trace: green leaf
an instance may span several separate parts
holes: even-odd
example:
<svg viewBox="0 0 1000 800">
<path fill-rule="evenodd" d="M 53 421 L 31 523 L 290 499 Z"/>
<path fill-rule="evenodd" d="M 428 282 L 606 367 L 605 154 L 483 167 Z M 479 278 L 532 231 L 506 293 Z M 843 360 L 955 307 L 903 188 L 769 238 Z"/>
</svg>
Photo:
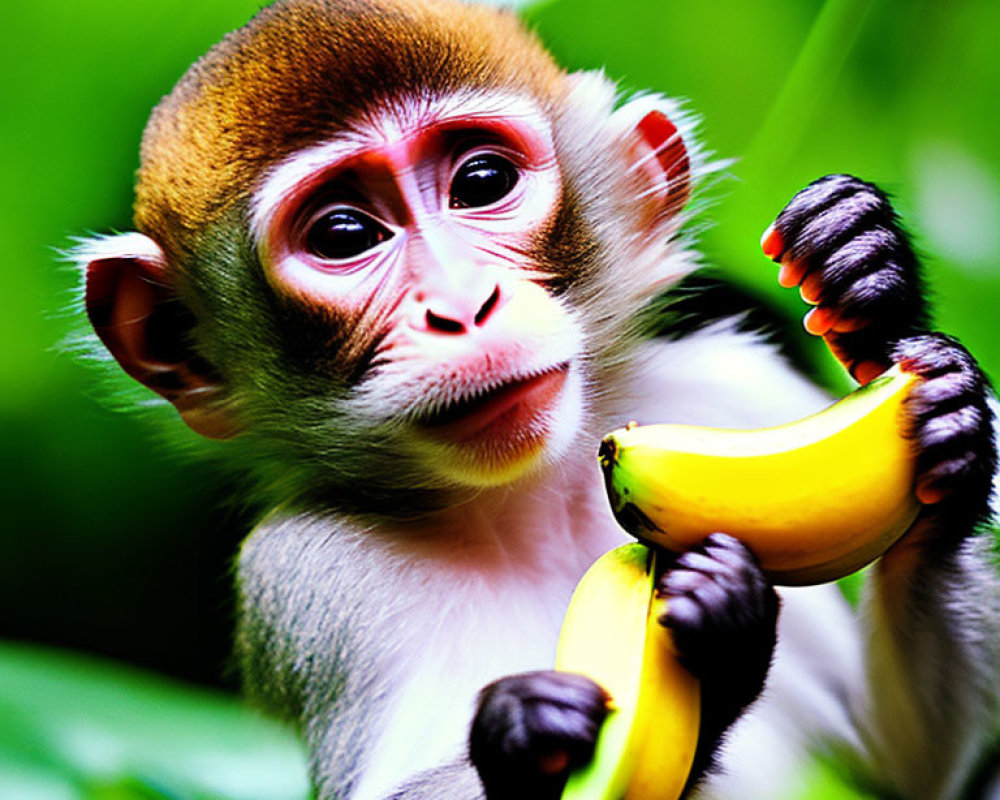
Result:
<svg viewBox="0 0 1000 800">
<path fill-rule="evenodd" d="M 296 738 L 284 728 L 249 711 L 235 698 L 218 692 L 192 688 L 129 667 L 76 654 L 6 642 L 0 643 L 0 797 L 80 797 L 89 800 L 164 800 L 169 797 L 190 800 L 283 800 L 309 797 L 304 755 Z"/>
</svg>

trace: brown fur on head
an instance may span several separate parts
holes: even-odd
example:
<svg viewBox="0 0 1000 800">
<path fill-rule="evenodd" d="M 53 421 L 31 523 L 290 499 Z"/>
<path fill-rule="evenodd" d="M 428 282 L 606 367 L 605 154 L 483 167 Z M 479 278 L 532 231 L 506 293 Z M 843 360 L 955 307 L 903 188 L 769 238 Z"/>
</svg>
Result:
<svg viewBox="0 0 1000 800">
<path fill-rule="evenodd" d="M 281 0 L 229 35 L 196 62 L 154 112 L 143 137 L 135 210 L 137 228 L 160 243 L 172 264 L 182 263 L 188 247 L 184 235 L 216 222 L 235 203 L 246 202 L 260 175 L 272 164 L 358 119 L 374 104 L 398 95 L 443 94 L 464 89 L 497 88 L 529 94 L 546 108 L 561 90 L 563 73 L 512 13 L 450 0 Z"/>
</svg>

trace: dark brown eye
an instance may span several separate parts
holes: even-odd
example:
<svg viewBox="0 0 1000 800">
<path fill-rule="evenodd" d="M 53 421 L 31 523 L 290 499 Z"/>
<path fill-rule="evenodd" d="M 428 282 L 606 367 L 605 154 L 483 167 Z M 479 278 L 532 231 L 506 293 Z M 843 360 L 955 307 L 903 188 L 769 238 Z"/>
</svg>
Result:
<svg viewBox="0 0 1000 800">
<path fill-rule="evenodd" d="M 311 253 L 320 258 L 330 260 L 343 260 L 357 256 L 392 237 L 391 232 L 370 216 L 354 209 L 342 208 L 329 211 L 313 221 L 306 235 L 306 245 Z"/>
<path fill-rule="evenodd" d="M 519 175 L 517 168 L 511 161 L 497 154 L 485 154 L 472 157 L 461 165 L 452 180 L 449 204 L 451 208 L 477 208 L 490 205 L 500 200 L 512 190 L 518 181 Z"/>
</svg>

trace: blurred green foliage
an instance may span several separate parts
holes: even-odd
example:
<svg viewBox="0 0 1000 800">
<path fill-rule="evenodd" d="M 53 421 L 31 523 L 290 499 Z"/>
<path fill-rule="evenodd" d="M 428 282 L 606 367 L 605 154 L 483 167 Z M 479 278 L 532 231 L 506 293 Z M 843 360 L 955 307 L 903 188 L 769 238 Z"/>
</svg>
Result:
<svg viewBox="0 0 1000 800">
<path fill-rule="evenodd" d="M 0 40 L 0 144 L 5 190 L 0 195 L 0 239 L 5 245 L 0 312 L 0 435 L 6 467 L 0 487 L 4 524 L 0 540 L 0 635 L 100 652 L 177 677 L 233 687 L 226 665 L 230 624 L 228 565 L 249 522 L 245 512 L 224 502 L 233 490 L 200 455 L 201 448 L 165 408 L 128 416 L 107 409 L 108 390 L 98 372 L 60 351 L 59 343 L 82 322 L 67 310 L 77 281 L 56 252 L 87 232 L 130 228 L 131 183 L 140 133 L 149 110 L 197 55 L 256 10 L 257 0 L 46 1 L 7 5 Z M 926 256 L 941 328 L 962 337 L 990 371 L 1000 367 L 1000 274 L 1000 111 L 995 101 L 1000 79 L 1000 6 L 987 0 L 782 0 L 687 2 L 664 0 L 553 0 L 531 7 L 526 16 L 570 68 L 605 67 L 627 89 L 650 88 L 686 99 L 702 117 L 704 142 L 720 157 L 740 159 L 712 192 L 711 225 L 702 236 L 708 260 L 792 317 L 803 311 L 794 293 L 777 290 L 773 267 L 758 253 L 758 235 L 793 192 L 822 173 L 850 171 L 889 188 Z M 10 645 L 0 648 L 0 779 L 21 776 L 37 793 L 0 791 L 6 797 L 158 798 L 234 796 L 205 778 L 219 772 L 217 763 L 186 783 L 203 754 L 198 730 L 223 747 L 236 747 L 244 723 L 226 701 L 72 657 Z M 64 747 L 66 733 L 90 725 L 95 736 L 133 753 L 102 772 Z M 151 727 L 111 718 L 132 707 Z M 820 364 L 824 348 L 798 334 Z M 271 733 L 260 733 L 255 747 L 269 747 Z"/>
<path fill-rule="evenodd" d="M 0 645 L 0 797 L 18 800 L 69 798 L 96 800 L 306 800 L 309 794 L 301 748 L 281 727 L 248 711 L 235 698 L 203 689 L 193 689 L 108 662 L 8 643 Z"/>
<path fill-rule="evenodd" d="M 999 322 L 993 311 L 1000 306 L 1000 114 L 996 101 L 1000 76 L 1000 6 L 987 0 L 941 3 L 934 0 L 764 0 L 752 3 L 725 0 L 709 3 L 631 0 L 610 4 L 601 0 L 556 0 L 539 6 L 527 14 L 563 63 L 578 69 L 602 65 L 628 89 L 650 88 L 689 100 L 690 108 L 703 117 L 704 141 L 720 158 L 736 158 L 731 181 L 720 184 L 703 241 L 708 260 L 793 315 L 802 315 L 797 293 L 779 290 L 758 248 L 759 235 L 796 190 L 825 173 L 851 172 L 887 188 L 926 257 L 931 288 L 937 301 L 937 325 L 961 338 L 993 373 L 1000 367 Z M 812 342 L 816 360 L 826 359 L 823 346 Z"/>
</svg>

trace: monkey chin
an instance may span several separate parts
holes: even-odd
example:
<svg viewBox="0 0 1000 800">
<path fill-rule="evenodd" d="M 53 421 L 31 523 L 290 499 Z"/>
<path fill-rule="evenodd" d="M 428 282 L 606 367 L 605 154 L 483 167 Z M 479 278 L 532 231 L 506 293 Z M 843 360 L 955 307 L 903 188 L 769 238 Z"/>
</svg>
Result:
<svg viewBox="0 0 1000 800">
<path fill-rule="evenodd" d="M 439 477 L 450 483 L 468 487 L 488 488 L 507 484 L 525 476 L 563 454 L 576 434 L 580 418 L 581 396 L 579 376 L 570 366 L 561 366 L 537 376 L 513 382 L 476 400 L 463 403 L 432 420 L 424 422 L 417 427 L 417 446 L 422 460 Z"/>
</svg>

